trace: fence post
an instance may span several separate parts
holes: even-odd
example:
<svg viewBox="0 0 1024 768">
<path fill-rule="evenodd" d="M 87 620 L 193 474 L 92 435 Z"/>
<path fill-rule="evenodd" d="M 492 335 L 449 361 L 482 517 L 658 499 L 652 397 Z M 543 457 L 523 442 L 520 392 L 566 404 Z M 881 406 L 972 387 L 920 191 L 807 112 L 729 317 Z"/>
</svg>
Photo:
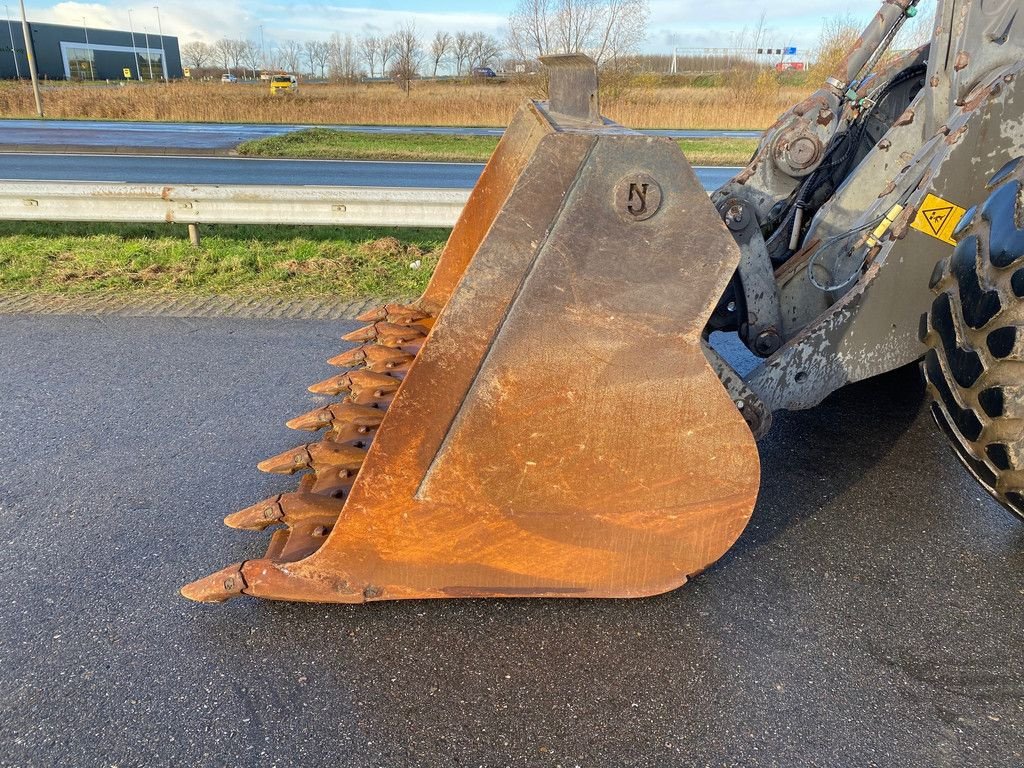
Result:
<svg viewBox="0 0 1024 768">
<path fill-rule="evenodd" d="M 188 224 L 189 239 L 192 246 L 199 247 L 200 243 L 200 236 L 199 225 L 195 223 Z"/>
</svg>

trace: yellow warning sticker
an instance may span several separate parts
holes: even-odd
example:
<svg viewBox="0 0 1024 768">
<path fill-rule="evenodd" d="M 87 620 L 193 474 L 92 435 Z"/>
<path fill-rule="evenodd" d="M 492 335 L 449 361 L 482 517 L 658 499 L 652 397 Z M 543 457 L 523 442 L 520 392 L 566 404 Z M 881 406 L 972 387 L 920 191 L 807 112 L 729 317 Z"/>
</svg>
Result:
<svg viewBox="0 0 1024 768">
<path fill-rule="evenodd" d="M 955 228 L 965 213 L 965 209 L 932 194 L 927 194 L 911 226 L 919 231 L 955 246 L 952 234 Z"/>
</svg>

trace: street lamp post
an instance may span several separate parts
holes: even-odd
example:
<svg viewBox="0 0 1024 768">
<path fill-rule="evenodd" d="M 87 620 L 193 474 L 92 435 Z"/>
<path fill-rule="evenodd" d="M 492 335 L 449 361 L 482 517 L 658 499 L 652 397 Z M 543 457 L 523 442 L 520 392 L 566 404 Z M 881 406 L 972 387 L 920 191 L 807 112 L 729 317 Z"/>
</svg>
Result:
<svg viewBox="0 0 1024 768">
<path fill-rule="evenodd" d="M 9 5 L 5 4 L 5 10 L 9 31 L 12 56 L 16 73 L 16 78 L 20 81 L 21 77 L 20 70 L 20 66 L 18 62 L 13 32 L 13 26 L 9 9 Z"/>
<path fill-rule="evenodd" d="M 162 30 L 162 26 L 159 6 L 153 6 L 156 12 L 158 24 L 158 33 L 160 37 L 161 57 L 161 67 L 163 74 L 163 78 L 166 83 L 169 79 L 169 75 L 166 60 L 166 55 Z"/>
<path fill-rule="evenodd" d="M 22 21 L 22 28 L 32 84 L 37 113 L 40 118 L 44 117 L 42 99 L 39 86 L 34 50 L 26 14 L 24 0 L 20 0 L 20 6 Z"/>
<path fill-rule="evenodd" d="M 86 52 L 89 53 L 89 47 L 88 30 L 85 17 L 82 17 L 84 37 L 85 35 Z M 88 60 L 89 64 L 90 78 L 95 81 L 95 75 L 93 63 L 91 55 Z"/>
<path fill-rule="evenodd" d="M 260 24 L 258 28 L 260 35 L 261 69 L 267 69 L 266 51 L 265 47 L 264 32 L 264 25 Z"/>
<path fill-rule="evenodd" d="M 135 67 L 137 79 L 141 82 L 141 72 L 139 67 L 138 56 L 132 16 L 132 9 L 128 8 L 128 16 L 131 35 L 133 53 L 135 61 Z"/>
<path fill-rule="evenodd" d="M 144 35 L 146 50 L 146 54 L 148 66 L 149 73 L 151 81 L 153 80 L 153 73 L 152 60 L 150 50 L 150 46 L 148 34 L 148 27 L 144 27 Z"/>
</svg>

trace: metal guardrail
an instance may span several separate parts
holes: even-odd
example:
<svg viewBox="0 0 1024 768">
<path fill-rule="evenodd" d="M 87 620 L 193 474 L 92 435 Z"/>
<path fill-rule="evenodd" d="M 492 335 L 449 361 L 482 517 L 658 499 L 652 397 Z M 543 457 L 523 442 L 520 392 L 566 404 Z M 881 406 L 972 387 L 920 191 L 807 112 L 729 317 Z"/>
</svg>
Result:
<svg viewBox="0 0 1024 768">
<path fill-rule="evenodd" d="M 469 190 L 393 188 L 263 186 L 167 185 L 96 182 L 5 181 L 0 184 L 0 220 L 157 223 L 161 222 L 189 224 L 197 241 L 199 224 L 271 224 L 327 226 L 453 227 L 469 196 Z"/>
</svg>

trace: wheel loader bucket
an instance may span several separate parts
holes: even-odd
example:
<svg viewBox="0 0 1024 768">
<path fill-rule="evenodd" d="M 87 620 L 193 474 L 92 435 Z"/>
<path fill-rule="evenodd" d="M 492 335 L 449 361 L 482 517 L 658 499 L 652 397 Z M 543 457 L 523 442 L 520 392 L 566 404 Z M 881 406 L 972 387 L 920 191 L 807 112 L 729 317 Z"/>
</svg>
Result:
<svg viewBox="0 0 1024 768">
<path fill-rule="evenodd" d="M 339 400 L 289 423 L 298 429 L 325 429 L 323 438 L 262 463 L 267 471 L 303 474 L 298 491 L 273 497 L 226 518 L 227 525 L 254 530 L 275 526 L 266 557 L 237 563 L 182 588 L 189 599 L 217 602 L 242 594 L 279 600 L 349 602 L 389 599 L 494 596 L 636 597 L 671 591 L 718 559 L 734 543 L 751 515 L 760 479 L 755 439 L 702 353 L 702 329 L 738 263 L 740 253 L 676 143 L 631 132 L 597 117 L 594 64 L 581 56 L 550 59 L 551 103 L 527 103 L 515 117 L 475 188 L 422 298 L 410 305 L 389 305 L 363 316 L 368 325 L 345 337 L 360 344 L 331 361 L 355 368 L 310 388 Z"/>
</svg>

